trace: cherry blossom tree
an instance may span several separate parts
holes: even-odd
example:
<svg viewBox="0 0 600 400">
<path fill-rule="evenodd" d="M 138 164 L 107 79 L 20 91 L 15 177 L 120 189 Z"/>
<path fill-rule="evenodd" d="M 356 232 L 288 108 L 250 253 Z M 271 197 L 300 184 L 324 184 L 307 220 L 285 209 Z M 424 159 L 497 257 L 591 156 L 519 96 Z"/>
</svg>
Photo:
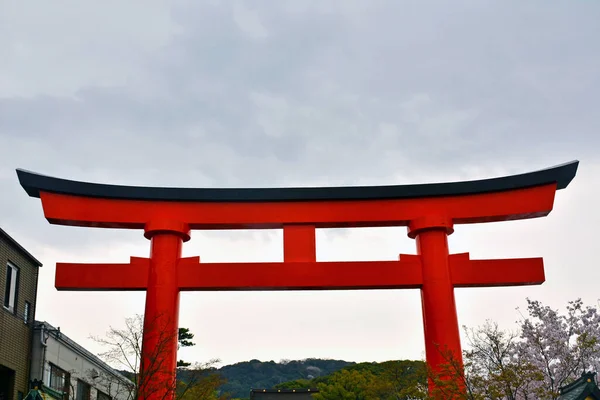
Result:
<svg viewBox="0 0 600 400">
<path fill-rule="evenodd" d="M 558 389 L 581 376 L 582 372 L 597 371 L 600 364 L 600 316 L 596 307 L 584 305 L 581 299 L 569 302 L 566 314 L 562 314 L 558 311 L 537 301 L 528 299 L 527 314 L 521 322 L 519 352 L 526 360 L 543 374 L 544 379 L 540 384 L 546 391 L 544 397 L 550 399 L 558 398 Z"/>
<path fill-rule="evenodd" d="M 448 366 L 445 373 L 454 370 L 454 386 L 442 381 L 436 381 L 436 375 L 431 379 L 439 385 L 444 398 L 450 398 L 474 400 L 527 400 L 531 399 L 554 400 L 559 397 L 559 388 L 577 379 L 585 372 L 597 372 L 600 367 L 600 315 L 596 306 L 585 306 L 580 298 L 568 303 L 564 314 L 535 300 L 527 299 L 527 309 L 519 322 L 518 330 L 514 332 L 501 330 L 497 324 L 489 321 L 482 326 L 472 329 L 466 329 L 468 341 L 464 354 L 464 369 L 460 366 L 453 368 L 458 363 L 454 360 L 448 359 Z"/>
</svg>

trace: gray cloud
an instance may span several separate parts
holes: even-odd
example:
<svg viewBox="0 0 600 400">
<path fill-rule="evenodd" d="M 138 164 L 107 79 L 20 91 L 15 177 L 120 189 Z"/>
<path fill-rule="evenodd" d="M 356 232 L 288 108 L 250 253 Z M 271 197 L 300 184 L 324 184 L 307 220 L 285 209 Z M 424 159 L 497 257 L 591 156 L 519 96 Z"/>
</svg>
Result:
<svg viewBox="0 0 600 400">
<path fill-rule="evenodd" d="M 17 3 L 0 14 L 0 53 L 7 55 L 0 64 L 0 139 L 5 150 L 0 160 L 1 208 L 0 223 L 35 253 L 46 254 L 42 286 L 52 288 L 52 264 L 60 257 L 122 261 L 132 252 L 144 255 L 148 245 L 139 232 L 106 231 L 49 226 L 43 219 L 38 199 L 28 199 L 17 183 L 14 168 L 21 167 L 66 178 L 125 184 L 209 187 L 374 184 L 479 178 L 533 170 L 579 157 L 583 169 L 598 165 L 600 114 L 595 110 L 600 98 L 599 6 L 591 2 L 564 3 L 458 2 L 329 1 L 227 2 L 179 2 L 171 6 L 151 2 L 79 4 L 63 8 Z M 257 257 L 277 259 L 281 254 L 279 233 L 226 233 L 196 234 L 187 251 L 215 259 Z M 391 257 L 400 251 L 413 252 L 412 243 L 394 245 L 398 231 L 366 235 L 343 232 L 325 234 L 323 248 L 335 244 L 336 251 L 324 251 L 323 257 L 376 257 L 374 249 Z M 344 314 L 332 298 L 356 299 L 353 294 L 319 294 L 321 300 L 333 302 L 328 312 Z M 41 309 L 86 336 L 67 315 L 47 306 Z M 193 298 L 226 303 L 216 313 L 235 312 L 223 295 L 202 295 Z M 419 318 L 412 295 L 397 295 L 409 304 L 410 322 Z M 107 296 L 86 294 L 89 307 Z M 63 297 L 49 289 L 43 294 L 56 303 Z M 357 304 L 357 318 L 366 318 L 371 311 Z M 372 307 L 384 305 L 388 298 L 374 296 Z M 116 320 L 101 316 L 92 329 Z M 592 175 L 575 182 L 582 187 L 593 182 Z M 480 312 L 464 316 L 469 322 L 481 319 Z M 344 239 L 362 251 L 350 253 Z M 590 202 L 576 204 L 595 214 Z M 288 307 L 303 309 L 302 299 Z M 183 312 L 195 313 L 196 301 Z M 420 340 L 421 331 L 414 331 L 411 340 Z M 275 308 L 271 313 L 287 313 L 286 308 Z M 305 345 L 318 353 L 315 341 Z M 262 302 L 250 303 L 266 312 Z M 497 245 L 476 242 L 486 249 Z M 189 315 L 182 318 L 196 325 Z"/>
</svg>

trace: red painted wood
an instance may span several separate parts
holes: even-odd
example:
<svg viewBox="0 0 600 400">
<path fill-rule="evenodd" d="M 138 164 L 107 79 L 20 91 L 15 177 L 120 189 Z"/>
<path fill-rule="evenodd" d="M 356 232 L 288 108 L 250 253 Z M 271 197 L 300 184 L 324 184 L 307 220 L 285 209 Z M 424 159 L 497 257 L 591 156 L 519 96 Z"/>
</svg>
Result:
<svg viewBox="0 0 600 400">
<path fill-rule="evenodd" d="M 184 264 L 180 266 L 179 275 L 181 290 L 323 290 L 357 289 L 385 289 L 418 288 L 421 283 L 420 262 L 380 261 L 370 262 L 296 262 L 274 263 L 254 263 Z"/>
<path fill-rule="evenodd" d="M 163 331 L 174 334 L 166 348 L 156 384 L 167 387 L 174 378 L 177 342 L 176 337 L 180 291 L 235 290 L 324 290 L 347 289 L 394 289 L 421 288 L 427 362 L 437 372 L 447 360 L 445 350 L 461 362 L 461 348 L 454 296 L 454 287 L 473 287 L 539 284 L 545 280 L 542 259 L 490 260 L 469 260 L 468 255 L 449 255 L 447 237 L 457 224 L 503 221 L 545 216 L 552 210 L 557 184 L 483 194 L 387 200 L 256 202 L 191 202 L 122 200 L 82 197 L 44 192 L 40 194 L 45 216 L 52 224 L 112 228 L 146 229 L 146 236 L 153 241 L 150 260 L 132 258 L 129 264 L 108 265 L 57 264 L 56 287 L 60 290 L 147 290 L 142 373 L 153 370 L 149 359 L 159 346 L 157 339 L 152 337 L 152 328 L 163 325 Z M 382 226 L 409 226 L 409 236 L 417 240 L 418 256 L 402 255 L 399 261 L 345 262 L 316 262 L 315 228 L 376 227 Z M 200 263 L 198 258 L 180 259 L 182 241 L 189 239 L 190 229 L 284 229 L 284 263 Z M 172 395 L 159 388 L 158 393 L 166 400 L 172 400 Z M 140 400 L 159 398 L 149 392 L 141 395 Z"/>
<path fill-rule="evenodd" d="M 507 286 L 540 285 L 545 281 L 543 258 L 531 258 L 488 260 L 469 260 L 467 253 L 466 256 L 462 255 L 451 255 L 449 261 L 451 272 L 452 280 L 455 287 L 490 287 Z"/>
<path fill-rule="evenodd" d="M 115 228 L 143 229 L 150 220 L 167 218 L 187 222 L 191 229 L 248 229 L 281 228 L 287 224 L 304 224 L 313 225 L 317 228 L 399 226 L 407 226 L 409 222 L 431 214 L 441 214 L 452 219 L 454 224 L 500 221 L 546 216 L 552 209 L 556 184 L 504 192 L 461 196 L 388 200 L 289 202 L 265 203 L 216 203 L 119 200 L 96 198 L 87 198 L 42 192 L 41 198 L 45 216 L 51 223 L 64 225 Z"/>
<path fill-rule="evenodd" d="M 316 261 L 316 236 L 315 227 L 312 225 L 284 225 L 283 230 L 284 260 L 287 261 Z"/>
<path fill-rule="evenodd" d="M 131 257 L 130 263 L 126 264 L 96 264 L 74 263 L 56 263 L 55 286 L 57 290 L 71 290 L 82 291 L 91 290 L 100 291 L 104 290 L 131 291 L 135 291 L 146 290 L 148 286 L 148 274 L 150 262 L 148 258 Z"/>
<path fill-rule="evenodd" d="M 179 318 L 179 307 L 180 295 L 177 276 L 177 265 L 181 256 L 183 237 L 176 232 L 169 232 L 159 231 L 151 236 L 151 253 L 148 271 L 148 285 L 146 293 L 146 299 L 144 319 L 144 331 L 142 344 L 141 373 L 139 384 L 141 394 L 140 398 L 150 400 L 161 400 L 173 398 L 175 388 Z"/>
<path fill-rule="evenodd" d="M 260 262 L 254 263 L 199 263 L 199 257 L 182 258 L 178 265 L 178 287 L 184 291 L 215 291 L 289 290 L 403 289 L 421 288 L 422 277 L 420 256 L 402 255 L 399 261 L 321 262 L 302 261 L 277 263 Z M 545 281 L 542 258 L 491 260 L 470 260 L 467 255 L 450 255 L 449 266 L 454 287 L 476 287 L 538 285 Z M 133 257 L 129 264 L 81 264 L 57 263 L 56 276 L 56 289 L 63 291 L 82 291 L 89 290 L 100 291 L 147 290 L 149 259 Z"/>
<path fill-rule="evenodd" d="M 428 362 L 438 373 L 442 371 L 438 368 L 445 364 L 456 362 L 462 365 L 462 354 L 459 331 L 459 327 L 455 303 L 454 290 L 449 263 L 449 257 L 446 228 L 437 228 L 419 231 L 416 236 L 418 253 L 421 257 L 423 281 L 421 289 L 422 308 L 424 329 L 426 357 Z M 432 381 L 429 386 L 434 386 Z M 451 377 L 442 377 L 448 379 Z"/>
<path fill-rule="evenodd" d="M 421 274 L 419 258 L 408 261 L 323 262 L 248 263 L 199 263 L 197 257 L 181 259 L 178 268 L 178 287 L 183 291 L 296 290 L 375 289 L 394 289 L 419 288 L 421 284 Z M 146 290 L 148 260 L 145 266 L 143 263 L 129 264 L 57 264 L 56 281 L 56 288 L 63 291 L 76 290 Z"/>
</svg>

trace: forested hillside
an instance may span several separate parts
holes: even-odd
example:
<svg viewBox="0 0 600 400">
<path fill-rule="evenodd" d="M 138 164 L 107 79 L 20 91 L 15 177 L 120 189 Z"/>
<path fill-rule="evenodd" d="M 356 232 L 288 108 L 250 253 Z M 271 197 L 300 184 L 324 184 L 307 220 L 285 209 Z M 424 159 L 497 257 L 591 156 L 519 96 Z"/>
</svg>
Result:
<svg viewBox="0 0 600 400">
<path fill-rule="evenodd" d="M 290 381 L 299 380 L 303 380 L 308 381 L 312 379 L 326 376 L 343 368 L 349 366 L 354 365 L 355 363 L 339 360 L 315 359 L 307 359 L 299 361 L 263 362 L 257 360 L 253 360 L 225 366 L 217 370 L 220 375 L 228 381 L 220 387 L 221 393 L 230 393 L 233 398 L 247 398 L 251 388 L 271 388 Z"/>
<path fill-rule="evenodd" d="M 302 388 L 316 388 L 320 391 L 314 398 L 318 400 L 333 400 L 341 398 L 349 398 L 355 395 L 367 399 L 418 399 L 425 398 L 426 384 L 426 371 L 424 362 L 407 360 L 365 363 L 357 363 L 340 360 L 318 359 L 307 359 L 297 361 L 263 362 L 258 359 L 217 368 L 202 369 L 201 375 L 208 379 L 201 385 L 215 392 L 209 399 L 249 399 L 250 389 L 275 388 L 285 389 Z M 178 369 L 178 379 L 184 383 L 197 378 L 194 370 Z"/>
<path fill-rule="evenodd" d="M 426 370 L 425 363 L 421 361 L 400 360 L 377 363 L 365 363 L 353 364 L 331 374 L 311 379 L 300 379 L 276 385 L 275 388 L 287 389 L 298 388 L 317 388 L 320 392 L 314 395 L 315 400 L 331 400 L 356 398 L 363 399 L 395 400 L 402 399 L 426 399 Z"/>
</svg>

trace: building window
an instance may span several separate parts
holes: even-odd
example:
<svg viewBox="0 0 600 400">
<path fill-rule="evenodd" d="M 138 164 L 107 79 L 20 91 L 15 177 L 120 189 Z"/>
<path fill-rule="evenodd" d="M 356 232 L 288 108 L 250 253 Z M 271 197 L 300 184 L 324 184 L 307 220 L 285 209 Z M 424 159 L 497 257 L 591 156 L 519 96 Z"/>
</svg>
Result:
<svg viewBox="0 0 600 400">
<path fill-rule="evenodd" d="M 76 400 L 90 400 L 91 398 L 91 386 L 85 382 L 81 380 L 77 380 L 77 389 Z"/>
<path fill-rule="evenodd" d="M 97 400 L 111 400 L 111 397 L 108 395 L 98 390 L 97 393 Z"/>
<path fill-rule="evenodd" d="M 50 365 L 49 386 L 50 388 L 56 391 L 68 394 L 69 390 L 70 380 L 70 374 L 56 366 L 52 364 Z"/>
<path fill-rule="evenodd" d="M 14 265 L 10 263 L 7 263 L 6 270 L 6 281 L 4 296 L 4 307 L 11 312 L 15 313 L 15 308 L 17 297 L 18 281 L 19 269 Z"/>
<path fill-rule="evenodd" d="M 30 320 L 31 304 L 27 301 L 25 301 L 25 303 L 23 317 L 25 324 L 27 324 L 31 321 Z"/>
</svg>

